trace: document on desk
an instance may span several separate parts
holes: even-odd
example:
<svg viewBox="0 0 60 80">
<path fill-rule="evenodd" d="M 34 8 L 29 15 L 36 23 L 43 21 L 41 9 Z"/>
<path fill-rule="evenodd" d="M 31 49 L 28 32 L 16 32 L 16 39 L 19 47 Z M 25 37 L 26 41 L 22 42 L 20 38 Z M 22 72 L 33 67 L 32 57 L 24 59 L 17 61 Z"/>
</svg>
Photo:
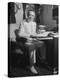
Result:
<svg viewBox="0 0 60 80">
<path fill-rule="evenodd" d="M 46 31 L 46 32 L 38 34 L 32 35 L 32 39 L 33 38 L 37 40 L 50 40 L 54 38 L 52 36 L 48 36 L 51 32 L 53 35 L 53 32 L 51 31 Z"/>
<path fill-rule="evenodd" d="M 36 37 L 39 38 L 44 37 L 48 37 L 48 34 L 52 33 L 52 34 L 54 33 L 50 31 L 46 31 L 46 32 L 38 34 L 32 35 L 32 37 Z"/>
</svg>

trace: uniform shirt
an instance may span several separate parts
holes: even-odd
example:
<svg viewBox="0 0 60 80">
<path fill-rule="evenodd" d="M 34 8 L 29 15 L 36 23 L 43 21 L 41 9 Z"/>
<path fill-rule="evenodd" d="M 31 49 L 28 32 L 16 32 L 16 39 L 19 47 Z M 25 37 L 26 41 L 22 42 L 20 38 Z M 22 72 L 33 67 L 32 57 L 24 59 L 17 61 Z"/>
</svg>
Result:
<svg viewBox="0 0 60 80">
<path fill-rule="evenodd" d="M 25 20 L 21 26 L 19 34 L 21 36 L 27 36 L 25 37 L 36 34 L 36 23 L 31 21 L 32 22 L 27 22 Z"/>
</svg>

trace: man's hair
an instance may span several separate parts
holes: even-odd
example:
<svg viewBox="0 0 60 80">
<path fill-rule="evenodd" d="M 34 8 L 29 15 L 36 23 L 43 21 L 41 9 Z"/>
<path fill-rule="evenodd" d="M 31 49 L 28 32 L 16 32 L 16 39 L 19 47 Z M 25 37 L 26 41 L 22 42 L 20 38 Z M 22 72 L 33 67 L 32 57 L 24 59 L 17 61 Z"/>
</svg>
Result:
<svg viewBox="0 0 60 80">
<path fill-rule="evenodd" d="M 28 17 L 29 15 L 29 14 L 31 11 L 35 13 L 35 11 L 33 10 L 28 10 L 27 15 Z"/>
</svg>

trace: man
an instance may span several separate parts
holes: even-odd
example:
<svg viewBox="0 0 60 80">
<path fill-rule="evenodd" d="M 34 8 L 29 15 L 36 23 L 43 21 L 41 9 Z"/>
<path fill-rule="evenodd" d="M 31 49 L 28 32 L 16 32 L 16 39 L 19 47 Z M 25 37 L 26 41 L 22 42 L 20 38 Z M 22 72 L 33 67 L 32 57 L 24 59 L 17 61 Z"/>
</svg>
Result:
<svg viewBox="0 0 60 80">
<path fill-rule="evenodd" d="M 26 42 L 25 40 L 24 44 L 27 48 L 29 52 L 29 59 L 30 63 L 29 68 L 32 73 L 37 74 L 38 73 L 34 66 L 34 65 L 36 62 L 36 48 L 41 47 L 43 43 L 42 41 L 38 41 L 38 43 L 36 40 L 36 42 L 33 40 L 32 40 L 31 36 L 34 35 L 38 34 L 36 32 L 36 28 L 35 15 L 35 11 L 28 11 L 28 15 L 26 16 L 28 16 L 26 20 L 21 24 L 20 30 L 18 35 L 21 37 L 26 38 Z"/>
</svg>

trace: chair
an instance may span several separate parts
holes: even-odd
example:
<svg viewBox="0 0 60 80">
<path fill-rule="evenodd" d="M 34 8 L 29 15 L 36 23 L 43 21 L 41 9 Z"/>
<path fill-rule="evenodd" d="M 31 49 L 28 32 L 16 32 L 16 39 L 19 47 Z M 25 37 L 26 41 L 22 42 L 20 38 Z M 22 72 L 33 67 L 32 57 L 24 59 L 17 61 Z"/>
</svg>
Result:
<svg viewBox="0 0 60 80">
<path fill-rule="evenodd" d="M 8 52 L 9 62 L 9 66 L 16 67 L 20 67 L 18 68 L 22 67 L 26 67 L 24 66 L 28 65 L 28 57 L 26 49 L 24 48 L 22 43 L 20 43 L 20 41 L 18 39 L 18 34 L 17 36 L 18 30 L 19 29 L 15 29 L 14 32 L 16 36 L 16 40 L 13 39 L 13 40 L 10 38 L 8 38 L 8 50 L 9 54 Z"/>
</svg>

